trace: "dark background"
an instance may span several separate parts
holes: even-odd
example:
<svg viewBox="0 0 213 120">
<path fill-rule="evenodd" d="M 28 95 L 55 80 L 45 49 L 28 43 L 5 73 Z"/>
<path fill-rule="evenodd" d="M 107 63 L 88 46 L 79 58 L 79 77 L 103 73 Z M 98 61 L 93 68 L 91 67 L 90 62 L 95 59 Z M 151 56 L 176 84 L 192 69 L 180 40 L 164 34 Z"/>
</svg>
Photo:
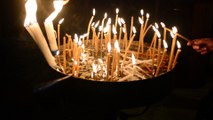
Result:
<svg viewBox="0 0 213 120">
<path fill-rule="evenodd" d="M 65 22 L 61 25 L 62 33 L 68 33 L 72 35 L 75 33 L 82 34 L 86 32 L 88 22 L 92 14 L 92 9 L 96 7 L 96 15 L 95 20 L 102 19 L 105 12 L 114 19 L 116 7 L 120 9 L 119 15 L 124 17 L 128 25 L 131 16 L 137 18 L 140 14 L 140 9 L 144 9 L 144 11 L 150 13 L 150 22 L 164 22 L 168 27 L 177 26 L 179 33 L 191 39 L 206 37 L 213 37 L 213 2 L 209 0 L 133 0 L 71 0 L 65 6 L 54 22 L 56 26 L 58 22 L 61 18 L 65 18 Z M 24 6 L 25 0 L 12 0 L 8 1 L 2 1 L 1 8 L 0 40 L 1 54 L 1 66 L 3 66 L 1 74 L 1 91 L 3 103 L 2 105 L 7 114 L 5 114 L 7 117 L 13 114 L 14 110 L 17 112 L 16 116 L 22 115 L 17 113 L 27 112 L 26 114 L 31 111 L 25 111 L 28 108 L 18 109 L 27 104 L 31 104 L 30 102 L 31 92 L 36 85 L 45 81 L 49 81 L 57 78 L 59 75 L 51 74 L 52 70 L 47 64 L 39 49 L 23 26 L 25 17 L 25 11 Z M 210 61 L 210 55 L 202 56 L 194 52 L 191 48 L 184 46 L 179 62 L 182 62 L 182 71 L 180 71 L 179 81 L 177 83 L 177 87 L 192 88 L 198 88 L 204 84 L 205 84 L 205 79 L 211 72 L 210 68 L 212 64 Z M 38 9 L 37 16 L 38 20 L 43 30 L 43 20 L 53 11 L 52 0 L 37 0 L 38 4 Z"/>
</svg>

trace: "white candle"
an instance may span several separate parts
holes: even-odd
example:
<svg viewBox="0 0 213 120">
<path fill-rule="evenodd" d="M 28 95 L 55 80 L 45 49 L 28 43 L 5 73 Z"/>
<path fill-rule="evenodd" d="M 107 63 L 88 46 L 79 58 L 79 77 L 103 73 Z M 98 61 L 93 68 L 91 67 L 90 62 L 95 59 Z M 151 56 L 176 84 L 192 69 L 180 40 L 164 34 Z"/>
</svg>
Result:
<svg viewBox="0 0 213 120">
<path fill-rule="evenodd" d="M 56 36 L 55 31 L 53 25 L 53 23 L 51 22 L 44 22 L 44 24 L 47 36 L 49 44 L 51 51 L 55 52 L 56 50 L 57 52 L 58 48 L 56 40 Z"/>
<path fill-rule="evenodd" d="M 55 69 L 57 68 L 57 65 L 55 59 L 52 55 L 48 45 L 44 36 L 42 32 L 38 23 L 37 22 L 36 18 L 37 4 L 35 0 L 28 0 L 25 5 L 26 13 L 27 13 L 24 25 L 25 25 L 26 29 L 29 30 L 29 31 L 33 38 L 36 43 L 40 49 L 43 54 L 49 65 Z M 28 18 L 31 17 L 33 18 Z"/>
<path fill-rule="evenodd" d="M 179 41 L 177 39 L 177 48 L 178 48 L 173 62 L 172 68 L 174 68 L 176 64 L 178 57 L 181 51 L 181 45 Z"/>
</svg>

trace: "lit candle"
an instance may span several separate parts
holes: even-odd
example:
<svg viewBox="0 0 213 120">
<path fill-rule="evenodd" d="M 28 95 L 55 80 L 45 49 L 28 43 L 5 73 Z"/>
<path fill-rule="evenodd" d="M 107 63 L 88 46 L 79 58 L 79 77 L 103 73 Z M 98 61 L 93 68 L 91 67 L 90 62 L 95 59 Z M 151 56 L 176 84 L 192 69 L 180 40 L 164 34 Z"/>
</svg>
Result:
<svg viewBox="0 0 213 120">
<path fill-rule="evenodd" d="M 174 54 L 175 44 L 176 44 L 177 32 L 177 28 L 175 27 L 172 28 L 172 33 L 171 34 L 173 38 L 172 40 L 172 44 L 170 54 L 169 62 L 167 70 L 168 72 L 170 70 L 172 66 L 172 62 Z"/>
<path fill-rule="evenodd" d="M 107 32 L 108 38 L 108 40 L 111 44 L 111 31 L 112 33 L 111 26 L 111 18 L 108 18 L 107 25 L 108 28 L 106 29 L 108 30 Z"/>
<path fill-rule="evenodd" d="M 36 18 L 37 6 L 36 0 L 29 0 L 27 1 L 26 1 L 25 5 L 26 13 L 26 17 L 24 25 L 25 27 L 28 31 L 34 40 L 41 50 L 45 58 L 50 66 L 55 69 L 57 68 L 57 65 L 55 59 L 52 55 L 48 45 L 44 36 L 41 30 Z"/>
<path fill-rule="evenodd" d="M 62 9 L 65 4 L 69 2 L 67 1 L 62 1 L 64 0 L 60 1 L 61 0 L 57 1 L 55 0 L 53 1 L 54 7 L 55 10 L 47 17 L 49 18 L 46 18 L 44 23 L 46 32 L 48 39 L 50 48 L 53 53 L 56 53 L 58 51 L 58 47 L 57 45 L 55 31 L 53 25 L 53 21 L 57 16 Z"/>
<path fill-rule="evenodd" d="M 158 57 L 157 62 L 159 65 L 161 53 L 161 35 L 159 31 L 157 29 L 156 33 L 157 31 L 158 41 Z"/>
<path fill-rule="evenodd" d="M 138 50 L 136 51 L 138 51 L 137 55 L 137 59 L 139 57 L 140 49 L 143 49 L 142 50 L 142 55 L 144 51 L 144 46 L 143 33 L 143 26 L 144 22 L 140 16 L 139 18 L 138 18 L 141 25 L 140 32 L 139 40 L 138 44 L 139 42 L 138 46 Z M 140 48 L 140 47 L 141 47 L 142 48 Z"/>
<path fill-rule="evenodd" d="M 76 60 L 77 60 L 77 56 L 78 52 L 77 47 L 78 39 L 78 35 L 76 34 L 73 36 L 75 37 L 74 39 L 74 43 L 73 47 L 74 45 L 73 50 L 73 59 Z"/>
<path fill-rule="evenodd" d="M 136 34 L 136 29 L 133 25 L 133 33 L 134 33 L 130 40 L 128 45 L 126 49 L 125 48 L 125 52 L 123 60 L 123 65 L 125 65 L 125 61 L 127 56 L 127 54 L 132 42 L 133 41 Z"/>
<path fill-rule="evenodd" d="M 96 12 L 94 8 L 93 10 L 93 14 L 92 17 L 91 17 L 88 25 L 87 32 L 88 35 L 86 41 L 86 45 L 88 45 L 88 42 L 90 34 L 90 28 L 94 18 Z"/>
<path fill-rule="evenodd" d="M 155 75 L 155 78 L 157 76 L 161 67 L 161 65 L 164 59 L 165 55 L 167 51 L 168 46 L 165 40 L 163 40 L 164 49 L 163 54 L 157 68 Z"/>
<path fill-rule="evenodd" d="M 107 46 L 108 50 L 106 62 L 107 64 L 107 74 L 106 78 L 108 81 L 109 77 L 110 65 L 110 53 L 111 49 L 111 45 L 108 41 Z"/>
<path fill-rule="evenodd" d="M 58 48 L 60 52 L 60 27 L 61 23 L 65 20 L 63 19 L 61 19 L 58 23 L 58 29 L 56 30 L 58 30 L 57 34 L 58 32 L 58 38 L 57 36 L 58 40 Z"/>
<path fill-rule="evenodd" d="M 118 23 L 120 27 L 119 32 L 119 40 L 118 38 L 119 41 L 119 45 L 121 41 L 122 29 L 122 27 L 121 18 L 118 18 Z"/>
<path fill-rule="evenodd" d="M 113 24 L 113 30 L 112 28 L 113 36 L 113 43 L 116 41 L 117 37 L 117 31 L 115 26 Z"/>
<path fill-rule="evenodd" d="M 178 48 L 176 53 L 172 67 L 173 69 L 175 67 L 177 60 L 178 57 L 181 51 L 181 45 L 179 41 L 177 39 L 177 48 Z"/>
<path fill-rule="evenodd" d="M 93 63 L 92 64 L 92 68 L 93 70 L 91 74 L 91 78 L 95 78 L 95 76 L 97 73 L 97 65 Z"/>
<path fill-rule="evenodd" d="M 77 74 L 77 68 L 76 70 L 78 62 L 74 60 L 72 68 L 72 72 L 73 76 L 75 76 L 76 78 Z"/>
<path fill-rule="evenodd" d="M 163 39 L 166 40 L 166 27 L 164 23 L 162 22 L 160 23 L 164 30 L 164 34 Z"/>
<path fill-rule="evenodd" d="M 116 8 L 116 12 L 115 25 L 115 29 L 117 30 L 118 17 L 119 10 L 120 9 Z"/>
<path fill-rule="evenodd" d="M 118 41 L 115 42 L 116 54 L 116 66 L 117 72 L 117 76 L 119 76 L 120 72 L 119 73 L 120 69 L 120 49 Z"/>
<path fill-rule="evenodd" d="M 127 48 L 128 43 L 127 38 L 128 40 L 127 35 L 128 37 L 127 33 L 127 29 L 125 21 L 122 17 L 121 19 L 121 23 L 123 24 L 123 31 L 124 35 L 123 42 L 123 49 L 126 48 Z"/>
<path fill-rule="evenodd" d="M 147 13 L 146 15 L 146 19 L 143 31 L 145 31 L 146 28 L 149 20 L 150 15 Z"/>
<path fill-rule="evenodd" d="M 55 31 L 53 25 L 53 23 L 51 22 L 46 22 L 45 20 L 44 24 L 47 36 L 50 48 L 53 53 L 56 53 L 54 52 L 58 51 L 58 46 L 57 45 Z"/>
</svg>

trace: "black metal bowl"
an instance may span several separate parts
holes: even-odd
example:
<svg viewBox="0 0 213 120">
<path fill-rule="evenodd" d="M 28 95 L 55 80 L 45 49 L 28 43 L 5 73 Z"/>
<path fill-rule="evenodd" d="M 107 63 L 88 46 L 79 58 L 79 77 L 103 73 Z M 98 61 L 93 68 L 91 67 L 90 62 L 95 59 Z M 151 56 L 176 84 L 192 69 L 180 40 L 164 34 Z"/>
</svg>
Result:
<svg viewBox="0 0 213 120">
<path fill-rule="evenodd" d="M 50 100 L 54 104 L 63 103 L 66 107 L 66 105 L 77 106 L 89 106 L 93 107 L 95 106 L 99 107 L 100 106 L 112 106 L 118 108 L 127 108 L 143 106 L 150 105 L 160 100 L 169 94 L 172 90 L 174 86 L 175 72 L 176 66 L 174 69 L 168 72 L 157 77 L 152 78 L 144 80 L 133 81 L 129 82 L 104 82 L 87 80 L 83 79 L 75 78 L 71 76 L 58 81 L 54 81 L 38 88 L 35 91 L 35 99 L 41 101 L 39 102 L 45 103 L 45 101 L 50 104 Z"/>
</svg>

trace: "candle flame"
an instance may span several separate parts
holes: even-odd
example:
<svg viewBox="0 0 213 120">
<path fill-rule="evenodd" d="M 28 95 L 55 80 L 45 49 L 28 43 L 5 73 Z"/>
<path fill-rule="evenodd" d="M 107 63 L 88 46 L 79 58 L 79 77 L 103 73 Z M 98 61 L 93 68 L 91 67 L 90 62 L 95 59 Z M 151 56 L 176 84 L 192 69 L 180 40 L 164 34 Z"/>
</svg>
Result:
<svg viewBox="0 0 213 120">
<path fill-rule="evenodd" d="M 111 23 L 111 18 L 108 18 L 107 25 L 110 25 Z"/>
<path fill-rule="evenodd" d="M 117 32 L 114 24 L 113 26 L 113 30 L 112 28 L 113 34 L 117 34 Z"/>
<path fill-rule="evenodd" d="M 101 64 L 103 64 L 103 60 L 102 59 L 98 59 L 98 62 Z"/>
<path fill-rule="evenodd" d="M 136 29 L 133 25 L 133 33 L 136 34 Z"/>
<path fill-rule="evenodd" d="M 95 16 L 96 12 L 95 8 L 93 8 L 93 16 Z"/>
<path fill-rule="evenodd" d="M 99 26 L 99 31 L 100 33 L 103 29 L 103 26 Z"/>
<path fill-rule="evenodd" d="M 168 47 L 168 45 L 166 41 L 164 39 L 163 41 L 163 45 L 166 50 Z"/>
<path fill-rule="evenodd" d="M 100 22 L 100 21 L 101 20 L 97 21 L 94 27 L 97 28 Z"/>
<path fill-rule="evenodd" d="M 118 23 L 121 28 L 122 26 L 122 24 L 120 16 L 118 19 Z"/>
<path fill-rule="evenodd" d="M 179 41 L 177 39 L 177 46 L 179 50 L 181 47 L 181 45 Z"/>
<path fill-rule="evenodd" d="M 153 29 L 156 33 L 157 30 L 155 26 L 152 26 Z"/>
<path fill-rule="evenodd" d="M 52 22 L 57 16 L 61 10 L 62 10 L 63 6 L 69 2 L 69 0 L 64 0 L 66 1 L 62 0 L 54 0 L 53 3 L 53 4 L 55 11 L 51 13 L 49 17 L 45 19 L 45 22 Z"/>
<path fill-rule="evenodd" d="M 141 8 L 140 12 L 143 17 L 144 14 L 144 10 L 142 9 Z"/>
<path fill-rule="evenodd" d="M 63 18 L 57 23 L 60 24 L 64 21 L 64 18 Z"/>
<path fill-rule="evenodd" d="M 83 36 L 84 38 L 88 36 L 88 33 L 85 33 Z"/>
<path fill-rule="evenodd" d="M 156 29 L 156 33 L 159 39 L 161 36 L 161 35 L 158 29 Z"/>
<path fill-rule="evenodd" d="M 158 30 L 159 27 L 160 26 L 156 23 L 155 22 L 155 26 Z"/>
<path fill-rule="evenodd" d="M 125 21 L 122 17 L 121 19 L 121 23 L 124 24 L 125 24 Z"/>
<path fill-rule="evenodd" d="M 138 17 L 138 19 L 141 25 L 145 24 L 144 23 L 144 22 L 141 17 Z"/>
<path fill-rule="evenodd" d="M 107 25 L 104 29 L 104 33 L 107 33 L 109 30 L 109 25 Z"/>
<path fill-rule="evenodd" d="M 74 36 L 75 39 L 74 40 L 75 43 L 78 43 L 78 35 L 76 33 Z"/>
<path fill-rule="evenodd" d="M 95 22 L 92 22 L 91 26 L 92 28 L 95 24 Z"/>
<path fill-rule="evenodd" d="M 165 28 L 165 24 L 162 22 L 160 23 L 163 28 Z"/>
<path fill-rule="evenodd" d="M 120 13 L 119 12 L 119 9 L 117 7 L 116 9 L 116 14 Z"/>
<path fill-rule="evenodd" d="M 37 10 L 37 5 L 36 0 L 27 0 L 25 4 L 26 16 L 24 24 L 24 26 L 27 26 L 35 22 L 37 22 L 36 14 Z"/>
<path fill-rule="evenodd" d="M 172 27 L 172 31 L 175 35 L 178 31 L 177 29 L 174 25 L 174 27 Z"/>
<path fill-rule="evenodd" d="M 75 65 L 79 64 L 78 63 L 75 59 L 74 64 Z"/>
<path fill-rule="evenodd" d="M 174 38 L 174 34 L 171 30 L 170 34 L 172 38 Z"/>
<path fill-rule="evenodd" d="M 147 20 L 148 19 L 149 19 L 150 16 L 148 12 L 146 15 Z"/>
<path fill-rule="evenodd" d="M 134 54 L 132 52 L 132 64 L 135 65 L 136 64 L 136 60 Z"/>
<path fill-rule="evenodd" d="M 80 38 L 78 41 L 78 46 L 81 46 L 82 44 L 82 40 Z"/>
<path fill-rule="evenodd" d="M 105 20 L 107 17 L 107 13 L 105 13 L 104 16 Z"/>
<path fill-rule="evenodd" d="M 109 41 L 107 45 L 108 51 L 109 54 L 111 50 L 111 45 Z"/>
<path fill-rule="evenodd" d="M 120 49 L 118 40 L 116 40 L 114 44 L 114 48 L 118 51 L 116 52 L 120 52 Z"/>
<path fill-rule="evenodd" d="M 97 73 L 97 65 L 93 63 L 92 64 L 93 72 L 96 73 Z"/>
</svg>

